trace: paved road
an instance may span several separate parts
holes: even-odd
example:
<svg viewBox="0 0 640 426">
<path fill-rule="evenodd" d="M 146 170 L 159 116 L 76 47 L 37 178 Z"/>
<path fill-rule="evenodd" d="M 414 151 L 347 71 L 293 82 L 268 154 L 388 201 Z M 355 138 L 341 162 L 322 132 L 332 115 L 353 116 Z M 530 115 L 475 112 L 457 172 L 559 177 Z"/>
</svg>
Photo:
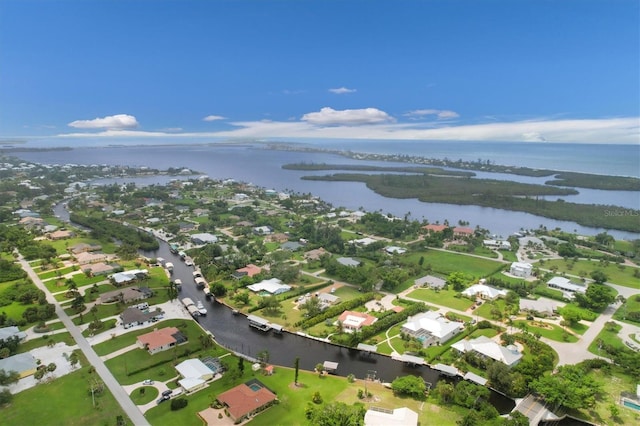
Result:
<svg viewBox="0 0 640 426">
<path fill-rule="evenodd" d="M 45 293 L 48 302 L 54 304 L 57 315 L 70 333 L 86 357 L 89 362 L 94 368 L 133 424 L 137 426 L 151 426 L 138 408 L 131 400 L 126 392 L 120 385 L 81 333 L 81 331 L 72 321 L 52 295 L 28 263 L 20 254 L 18 258 L 21 265 L 35 285 Z"/>
</svg>

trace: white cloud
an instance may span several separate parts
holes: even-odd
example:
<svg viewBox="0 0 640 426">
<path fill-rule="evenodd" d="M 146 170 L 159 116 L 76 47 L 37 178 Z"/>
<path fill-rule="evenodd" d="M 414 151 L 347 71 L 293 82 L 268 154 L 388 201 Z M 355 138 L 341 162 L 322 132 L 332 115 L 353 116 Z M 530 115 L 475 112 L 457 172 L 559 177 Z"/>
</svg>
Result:
<svg viewBox="0 0 640 426">
<path fill-rule="evenodd" d="M 438 119 L 442 120 L 445 119 L 449 119 L 458 118 L 459 114 L 453 111 L 449 110 L 427 109 L 420 109 L 418 110 L 411 111 L 405 114 L 405 116 L 410 117 L 422 117 L 430 115 L 436 115 Z"/>
<path fill-rule="evenodd" d="M 203 121 L 210 122 L 214 121 L 223 120 L 227 118 L 222 116 L 216 115 L 209 115 L 205 117 L 204 116 Z"/>
<path fill-rule="evenodd" d="M 107 116 L 90 120 L 77 120 L 68 124 L 69 127 L 84 129 L 121 129 L 138 127 L 138 123 L 136 117 L 126 114 L 116 114 L 118 115 Z"/>
<path fill-rule="evenodd" d="M 640 117 L 581 119 L 538 118 L 530 120 L 508 121 L 498 121 L 494 118 L 490 121 L 478 124 L 453 124 L 449 122 L 408 122 L 398 123 L 385 112 L 375 108 L 336 111 L 331 108 L 324 108 L 320 111 L 305 114 L 301 120 L 278 121 L 264 120 L 228 123 L 235 127 L 229 130 L 208 132 L 191 132 L 147 131 L 119 129 L 108 129 L 101 132 L 83 132 L 56 135 L 60 138 L 164 138 L 246 138 L 250 139 L 277 138 L 353 139 L 418 140 L 493 141 L 530 142 L 640 144 Z"/>
<path fill-rule="evenodd" d="M 318 112 L 307 113 L 302 116 L 302 121 L 317 125 L 326 126 L 342 125 L 347 126 L 370 124 L 376 124 L 394 121 L 396 120 L 385 112 L 376 108 L 335 110 L 329 107 L 324 107 Z"/>
<path fill-rule="evenodd" d="M 350 89 L 345 87 L 341 87 L 339 88 L 333 88 L 329 89 L 329 92 L 336 94 L 341 94 L 354 93 L 358 90 L 354 89 Z"/>
</svg>

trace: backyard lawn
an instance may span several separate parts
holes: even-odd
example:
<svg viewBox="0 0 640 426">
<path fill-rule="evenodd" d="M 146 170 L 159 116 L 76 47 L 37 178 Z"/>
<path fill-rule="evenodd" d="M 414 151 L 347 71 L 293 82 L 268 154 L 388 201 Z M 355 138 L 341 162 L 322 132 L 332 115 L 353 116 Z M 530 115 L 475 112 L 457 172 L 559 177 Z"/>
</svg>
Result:
<svg viewBox="0 0 640 426">
<path fill-rule="evenodd" d="M 538 321 L 533 321 L 515 320 L 513 326 L 518 328 L 522 328 L 526 326 L 527 330 L 532 333 L 539 333 L 541 336 L 555 341 L 573 343 L 578 341 L 577 337 L 570 333 L 565 332 L 562 328 L 556 325 Z"/>
<path fill-rule="evenodd" d="M 465 311 L 473 305 L 473 301 L 464 297 L 460 297 L 458 292 L 449 289 L 436 291 L 428 288 L 419 288 L 409 293 L 406 297 L 417 299 L 425 302 L 448 307 L 456 310 Z"/>
</svg>

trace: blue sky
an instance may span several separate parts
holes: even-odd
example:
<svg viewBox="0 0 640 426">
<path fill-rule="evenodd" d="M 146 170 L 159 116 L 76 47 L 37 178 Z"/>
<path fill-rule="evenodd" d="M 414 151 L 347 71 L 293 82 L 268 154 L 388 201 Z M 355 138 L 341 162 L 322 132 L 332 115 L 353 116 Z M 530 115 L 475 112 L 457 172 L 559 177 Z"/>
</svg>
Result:
<svg viewBox="0 0 640 426">
<path fill-rule="evenodd" d="M 128 1 L 56 1 L 3 0 L 0 4 L 0 137 L 50 142 L 102 139 L 119 143 L 146 138 L 174 141 L 219 138 L 333 138 L 640 143 L 640 1 L 630 0 L 531 1 L 527 0 L 375 1 Z"/>
</svg>

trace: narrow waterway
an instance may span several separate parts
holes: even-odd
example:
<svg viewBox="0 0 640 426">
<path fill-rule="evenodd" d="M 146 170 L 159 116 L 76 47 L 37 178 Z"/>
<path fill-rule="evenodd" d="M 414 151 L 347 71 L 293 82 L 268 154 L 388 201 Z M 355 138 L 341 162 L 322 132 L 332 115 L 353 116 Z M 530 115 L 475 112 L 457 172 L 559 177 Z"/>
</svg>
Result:
<svg viewBox="0 0 640 426">
<path fill-rule="evenodd" d="M 427 382 L 434 386 L 440 377 L 438 372 L 427 366 L 411 366 L 394 360 L 387 356 L 378 354 L 367 354 L 360 351 L 309 338 L 286 332 L 278 335 L 272 331 L 263 332 L 250 327 L 245 316 L 240 314 L 234 315 L 232 309 L 222 304 L 206 300 L 202 291 L 196 288 L 193 278 L 193 267 L 186 266 L 179 256 L 171 253 L 167 243 L 160 241 L 160 248 L 153 252 L 141 252 L 145 256 L 151 258 L 162 257 L 174 264 L 173 278 L 181 279 L 183 283 L 179 298 L 189 297 L 195 301 L 201 300 L 208 309 L 207 315 L 197 319 L 201 326 L 212 333 L 219 344 L 233 351 L 255 358 L 263 351 L 268 351 L 270 364 L 293 367 L 296 358 L 300 357 L 300 369 L 313 370 L 317 364 L 326 361 L 338 362 L 336 375 L 345 376 L 352 374 L 361 379 L 374 377 L 382 382 L 391 382 L 397 377 L 409 374 L 421 376 Z M 496 392 L 492 392 L 490 401 L 501 414 L 510 412 L 515 405 L 514 401 Z"/>
</svg>

